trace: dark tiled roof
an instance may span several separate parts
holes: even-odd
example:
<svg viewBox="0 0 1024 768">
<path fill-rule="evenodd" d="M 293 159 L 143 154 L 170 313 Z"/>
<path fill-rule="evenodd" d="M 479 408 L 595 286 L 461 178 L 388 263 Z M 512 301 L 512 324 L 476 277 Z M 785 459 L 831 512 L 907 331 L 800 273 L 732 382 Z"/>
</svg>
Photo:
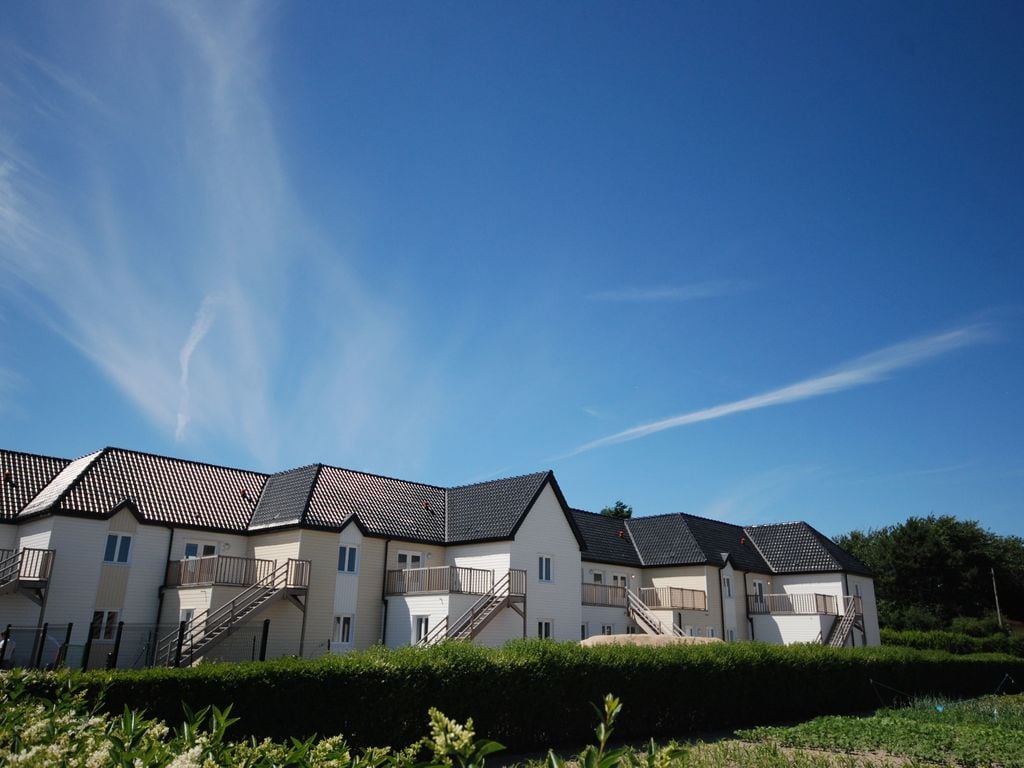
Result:
<svg viewBox="0 0 1024 768">
<path fill-rule="evenodd" d="M 244 530 L 248 524 L 266 477 L 259 473 L 120 449 L 108 448 L 72 462 L 26 507 L 23 515 L 51 511 L 104 515 L 126 502 L 131 503 L 144 521 L 217 530 Z"/>
<path fill-rule="evenodd" d="M 271 475 L 267 479 L 252 516 L 249 526 L 250 530 L 301 523 L 321 465 L 315 464 Z"/>
<path fill-rule="evenodd" d="M 669 514 L 634 518 L 628 521 L 627 526 L 644 565 L 649 566 L 658 566 L 699 564 L 707 562 L 707 557 L 701 549 L 689 528 L 684 517 L 679 514 Z"/>
<path fill-rule="evenodd" d="M 0 520 L 11 520 L 70 462 L 66 459 L 0 449 L 0 508 Z"/>
<path fill-rule="evenodd" d="M 641 561 L 635 548 L 628 530 L 623 520 L 604 515 L 573 509 L 572 516 L 585 542 L 581 557 L 587 561 L 634 566 L 641 567 Z"/>
<path fill-rule="evenodd" d="M 508 538 L 513 535 L 529 506 L 539 493 L 543 485 L 552 476 L 549 471 L 535 473 L 448 489 L 448 524 L 447 539 L 450 544 L 479 540 Z"/>
<path fill-rule="evenodd" d="M 775 573 L 825 572 L 846 571 L 870 575 L 870 570 L 851 555 L 839 548 L 836 544 L 804 522 L 751 526 L 745 529 Z"/>
<path fill-rule="evenodd" d="M 739 526 L 692 515 L 684 514 L 682 516 L 709 563 L 722 564 L 724 560 L 723 554 L 728 554 L 735 568 L 746 571 L 755 571 L 768 572 L 768 566 L 751 541 L 749 535 Z"/>
<path fill-rule="evenodd" d="M 413 539 L 440 543 L 444 543 L 445 492 L 442 488 L 323 465 L 318 475 L 303 523 L 314 527 L 339 528 L 354 514 L 363 528 L 371 534 Z"/>
</svg>

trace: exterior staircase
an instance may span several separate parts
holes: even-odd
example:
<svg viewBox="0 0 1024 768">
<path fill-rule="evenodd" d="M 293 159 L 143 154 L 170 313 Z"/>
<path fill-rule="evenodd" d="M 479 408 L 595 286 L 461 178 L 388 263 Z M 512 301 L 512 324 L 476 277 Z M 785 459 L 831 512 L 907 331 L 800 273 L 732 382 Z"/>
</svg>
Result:
<svg viewBox="0 0 1024 768">
<path fill-rule="evenodd" d="M 188 666 L 210 651 L 213 646 L 230 635 L 235 628 L 245 621 L 254 617 L 275 600 L 308 589 L 309 562 L 290 559 L 270 573 L 261 578 L 230 601 L 217 608 L 196 614 L 187 622 L 183 622 L 179 628 L 158 640 L 155 658 L 156 666 Z"/>
<path fill-rule="evenodd" d="M 505 608 L 510 607 L 524 616 L 526 574 L 524 570 L 511 569 L 489 590 L 485 593 L 458 619 L 451 621 L 446 617 L 432 630 L 417 642 L 418 646 L 431 646 L 445 639 L 458 640 L 470 640 L 476 637 L 493 618 Z"/>
<path fill-rule="evenodd" d="M 654 615 L 640 598 L 632 591 L 627 588 L 626 593 L 627 602 L 626 609 L 630 618 L 648 634 L 653 635 L 665 635 L 684 636 L 682 629 L 672 623 L 670 629 L 666 629 L 663 623 Z"/>
<path fill-rule="evenodd" d="M 12 550 L 0 550 L 0 595 L 22 590 L 35 602 L 41 606 L 51 576 L 55 551 L 50 549 L 25 548 L 16 552 Z"/>
<path fill-rule="evenodd" d="M 857 599 L 850 597 L 845 598 L 846 606 L 844 614 L 834 622 L 827 639 L 822 643 L 834 648 L 842 648 L 848 639 L 858 617 L 860 612 Z"/>
</svg>

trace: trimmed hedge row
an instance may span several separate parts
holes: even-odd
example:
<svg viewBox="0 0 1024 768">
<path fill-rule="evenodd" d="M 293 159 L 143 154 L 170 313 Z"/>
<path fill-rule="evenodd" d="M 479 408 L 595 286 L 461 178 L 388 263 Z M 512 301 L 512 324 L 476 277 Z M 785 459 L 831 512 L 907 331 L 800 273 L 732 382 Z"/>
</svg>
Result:
<svg viewBox="0 0 1024 768">
<path fill-rule="evenodd" d="M 626 704 L 616 730 L 617 738 L 633 739 L 799 720 L 813 716 L 864 711 L 884 703 L 870 680 L 912 694 L 972 696 L 993 691 L 1007 673 L 1024 682 L 1024 660 L 1007 656 L 962 656 L 897 648 L 832 649 L 819 646 L 777 646 L 754 643 L 656 647 L 607 646 L 591 648 L 541 641 L 518 641 L 498 650 L 450 642 L 430 649 L 375 650 L 308 661 L 294 659 L 235 665 L 203 665 L 190 669 L 81 673 L 81 679 L 92 691 L 106 690 L 106 709 L 119 714 L 126 705 L 170 722 L 180 721 L 183 701 L 192 707 L 233 705 L 232 713 L 242 719 L 231 735 L 276 739 L 343 733 L 354 745 L 405 745 L 423 732 L 427 709 L 432 706 L 459 720 L 473 716 L 478 734 L 519 750 L 587 742 L 595 716 L 591 704 L 610 691 Z"/>
<path fill-rule="evenodd" d="M 955 654 L 992 653 L 1005 653 L 1024 658 L 1024 635 L 1016 635 L 998 634 L 985 637 L 975 637 L 964 633 L 937 630 L 931 631 L 909 630 L 900 631 L 882 628 L 881 633 L 882 642 L 886 645 L 906 647 L 922 650 L 940 650 Z"/>
</svg>

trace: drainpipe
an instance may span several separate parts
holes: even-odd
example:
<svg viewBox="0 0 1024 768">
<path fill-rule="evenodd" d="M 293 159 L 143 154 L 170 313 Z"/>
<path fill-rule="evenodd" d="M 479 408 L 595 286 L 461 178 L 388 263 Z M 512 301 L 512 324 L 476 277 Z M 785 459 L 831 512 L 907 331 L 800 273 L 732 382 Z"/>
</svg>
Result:
<svg viewBox="0 0 1024 768">
<path fill-rule="evenodd" d="M 723 592 L 723 581 L 722 572 L 724 571 L 724 567 L 719 566 L 718 571 L 719 601 L 720 607 L 722 640 L 726 641 L 726 633 L 724 605 L 725 596 Z"/>
<path fill-rule="evenodd" d="M 389 546 L 392 540 L 390 538 L 385 540 L 385 546 L 381 595 L 383 606 L 380 639 L 381 645 L 386 645 L 386 632 L 388 609 L 388 601 L 386 597 L 387 574 L 388 568 L 387 569 Z"/>
<path fill-rule="evenodd" d="M 744 585 L 743 595 L 744 613 L 749 625 L 751 641 L 755 640 L 754 625 L 753 619 L 749 612 L 749 606 L 747 584 L 747 577 L 749 572 L 743 572 L 743 587 Z"/>
<path fill-rule="evenodd" d="M 165 596 L 165 587 L 167 567 L 165 563 L 164 570 L 164 581 L 158 589 L 158 607 L 154 626 L 159 627 L 160 619 Z M 167 526 L 169 533 L 169 537 L 166 561 L 169 564 L 171 553 L 173 548 L 174 530 L 173 526 Z"/>
</svg>

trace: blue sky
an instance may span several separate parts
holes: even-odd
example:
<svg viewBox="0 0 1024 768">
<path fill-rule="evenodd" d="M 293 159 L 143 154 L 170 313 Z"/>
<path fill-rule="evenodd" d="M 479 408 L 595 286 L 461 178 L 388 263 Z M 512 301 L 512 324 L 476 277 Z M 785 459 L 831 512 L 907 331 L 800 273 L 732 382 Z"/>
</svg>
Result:
<svg viewBox="0 0 1024 768">
<path fill-rule="evenodd" d="M 417 3 L 108 3 L 8 3 L 0 35 L 0 428 L 4 447 L 71 457 L 112 445 L 270 471 L 318 461 L 447 486 L 552 467 L 571 504 L 593 510 L 622 498 L 640 514 L 686 511 L 741 523 L 805 519 L 830 535 L 932 513 L 974 518 L 1000 533 L 1024 534 L 1024 98 L 1024 11 L 1016 4 L 923 4 Z"/>
</svg>

